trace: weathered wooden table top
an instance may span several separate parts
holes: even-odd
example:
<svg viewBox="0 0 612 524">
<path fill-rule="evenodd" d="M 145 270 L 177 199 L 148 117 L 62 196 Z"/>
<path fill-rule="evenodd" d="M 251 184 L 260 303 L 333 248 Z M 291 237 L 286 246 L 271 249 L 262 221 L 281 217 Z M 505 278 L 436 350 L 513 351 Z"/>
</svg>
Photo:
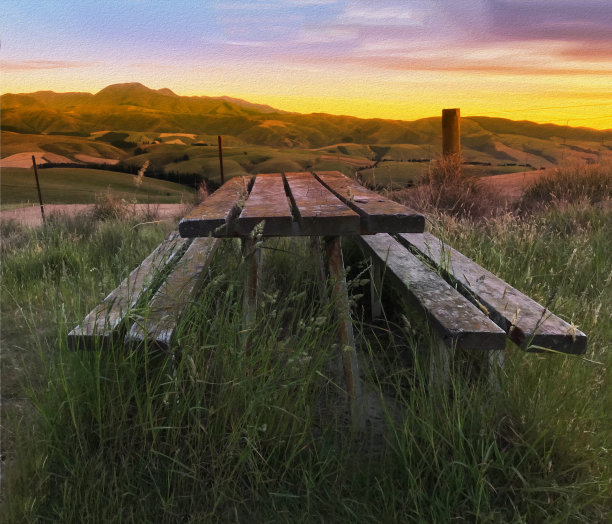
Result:
<svg viewBox="0 0 612 524">
<path fill-rule="evenodd" d="M 277 173 L 232 178 L 191 213 L 180 221 L 179 230 L 182 237 L 214 236 L 218 237 L 249 236 L 257 226 L 256 233 L 265 236 L 338 236 L 382 233 L 419 233 L 424 231 L 424 216 L 363 187 L 355 181 L 336 171 L 321 172 Z"/>
</svg>

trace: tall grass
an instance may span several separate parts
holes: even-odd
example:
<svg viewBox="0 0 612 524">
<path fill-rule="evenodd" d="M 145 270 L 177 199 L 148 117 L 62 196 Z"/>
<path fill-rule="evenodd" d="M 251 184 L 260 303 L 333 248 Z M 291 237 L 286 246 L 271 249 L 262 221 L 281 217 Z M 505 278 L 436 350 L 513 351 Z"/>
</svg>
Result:
<svg viewBox="0 0 612 524">
<path fill-rule="evenodd" d="M 548 204 L 552 202 L 561 203 L 568 203 L 584 200 L 591 203 L 609 202 L 612 198 L 612 163 L 603 163 L 590 165 L 570 164 L 558 167 L 536 181 L 527 188 L 523 196 L 521 203 L 523 207 L 531 208 Z"/>
<path fill-rule="evenodd" d="M 393 192 L 391 197 L 403 202 L 412 207 L 426 213 L 436 212 L 443 212 L 452 216 L 476 219 L 494 215 L 501 204 L 499 196 L 487 186 L 481 183 L 478 177 L 468 174 L 463 168 L 461 155 L 455 154 L 441 157 L 432 162 L 426 176 L 417 187 Z"/>
<path fill-rule="evenodd" d="M 27 396 L 28 402 L 12 412 L 8 427 L 10 464 L 3 485 L 4 521 L 119 522 L 447 522 L 451 520 L 507 522 L 606 522 L 612 505 L 609 407 L 612 327 L 608 311 L 612 310 L 610 212 L 582 203 L 523 218 L 508 214 L 480 223 L 443 214 L 432 216 L 434 233 L 589 333 L 587 357 L 526 354 L 510 347 L 497 394 L 466 373 L 463 356 L 454 365 L 451 396 L 430 390 L 422 361 L 436 342 L 408 311 L 391 302 L 385 303 L 385 321 L 373 325 L 364 314 L 365 268 L 359 251 L 346 250 L 355 309 L 355 324 L 370 416 L 367 435 L 357 438 L 350 432 L 335 347 L 336 323 L 328 306 L 321 303 L 307 243 L 267 243 L 263 291 L 247 358 L 241 305 L 245 266 L 239 247 L 229 240 L 217 254 L 202 295 L 182 323 L 170 353 L 154 355 L 140 349 L 116 348 L 76 354 L 67 350 L 65 333 L 159 242 L 167 231 L 113 221 L 102 224 L 55 222 L 40 230 L 5 229 L 2 275 L 3 354 L 8 350 L 15 365 L 2 371 L 15 376 L 8 396 Z"/>
</svg>

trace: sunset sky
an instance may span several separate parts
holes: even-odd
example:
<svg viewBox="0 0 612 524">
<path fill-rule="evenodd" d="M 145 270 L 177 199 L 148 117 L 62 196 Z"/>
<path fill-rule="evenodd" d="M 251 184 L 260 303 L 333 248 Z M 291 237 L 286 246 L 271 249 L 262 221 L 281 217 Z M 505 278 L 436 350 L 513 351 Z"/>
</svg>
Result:
<svg viewBox="0 0 612 524">
<path fill-rule="evenodd" d="M 0 87 L 3 93 L 43 90 L 95 92 L 112 83 L 140 82 L 154 89 L 166 87 L 181 95 L 229 95 L 291 111 L 318 112 L 411 120 L 440 114 L 443 107 L 460 107 L 462 115 L 482 115 L 612 129 L 612 0 L 407 0 L 403 1 L 267 0 L 234 1 L 82 0 L 3 0 L 1 11 Z"/>
</svg>

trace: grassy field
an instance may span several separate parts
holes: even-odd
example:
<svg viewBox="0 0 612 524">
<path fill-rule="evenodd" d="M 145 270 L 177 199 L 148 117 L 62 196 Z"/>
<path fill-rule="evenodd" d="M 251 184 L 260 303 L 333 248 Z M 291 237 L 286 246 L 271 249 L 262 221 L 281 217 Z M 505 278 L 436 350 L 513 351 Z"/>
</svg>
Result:
<svg viewBox="0 0 612 524">
<path fill-rule="evenodd" d="M 69 158 L 74 161 L 79 161 L 74 155 L 81 154 L 104 158 L 119 159 L 126 157 L 125 152 L 109 144 L 93 140 L 87 137 L 77 137 L 57 135 L 48 135 L 26 134 L 2 131 L 1 135 L 2 145 L 2 158 L 19 153 L 37 151 L 43 151 L 58 154 Z"/>
<path fill-rule="evenodd" d="M 380 163 L 374 168 L 359 171 L 361 177 L 376 185 L 401 186 L 412 185 L 425 176 L 429 168 L 429 163 L 397 162 L 388 161 Z"/>
<path fill-rule="evenodd" d="M 420 360 L 435 344 L 419 316 L 386 298 L 384 323 L 368 321 L 367 262 L 357 247 L 345 245 L 357 339 L 368 397 L 377 404 L 382 423 L 371 427 L 366 439 L 351 436 L 336 371 L 335 323 L 328 307 L 320 301 L 308 243 L 267 241 L 264 288 L 249 354 L 245 354 L 241 307 L 245 265 L 237 244 L 229 240 L 217 254 L 201 299 L 182 324 L 170 354 L 155 356 L 121 347 L 78 354 L 67 350 L 65 333 L 110 291 L 167 233 L 169 226 L 67 219 L 28 231 L 15 224 L 3 224 L 2 302 L 3 454 L 7 456 L 2 509 L 5 522 L 57 521 L 150 522 L 322 522 L 610 522 L 612 472 L 610 406 L 612 311 L 612 214 L 605 206 L 591 203 L 581 196 L 575 203 L 552 203 L 529 214 L 503 213 L 481 222 L 434 213 L 429 216 L 432 232 L 589 334 L 589 348 L 585 356 L 527 354 L 509 346 L 498 392 L 468 371 L 474 359 L 460 354 L 452 374 L 452 396 L 441 396 L 429 390 Z"/>
<path fill-rule="evenodd" d="M 48 204 L 95 203 L 98 195 L 110 189 L 117 198 L 133 202 L 177 203 L 194 201 L 194 191 L 185 186 L 170 182 L 144 177 L 141 185 L 136 185 L 136 176 L 118 172 L 81 168 L 52 168 L 38 170 L 43 201 Z M 2 170 L 0 201 L 2 206 L 24 203 L 39 202 L 33 170 L 22 168 L 6 168 Z"/>
</svg>

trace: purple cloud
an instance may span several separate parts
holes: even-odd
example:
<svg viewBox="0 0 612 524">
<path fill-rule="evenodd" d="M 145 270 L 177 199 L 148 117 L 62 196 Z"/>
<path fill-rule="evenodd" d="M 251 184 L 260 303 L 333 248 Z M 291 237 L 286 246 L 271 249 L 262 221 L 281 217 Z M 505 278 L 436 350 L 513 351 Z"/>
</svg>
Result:
<svg viewBox="0 0 612 524">
<path fill-rule="evenodd" d="M 530 1 L 488 0 L 487 5 L 487 12 L 490 22 L 488 34 L 497 39 L 516 40 L 556 40 L 570 42 L 609 42 L 612 46 L 612 2 L 597 0 L 557 0 L 553 2 L 541 0 Z"/>
</svg>

